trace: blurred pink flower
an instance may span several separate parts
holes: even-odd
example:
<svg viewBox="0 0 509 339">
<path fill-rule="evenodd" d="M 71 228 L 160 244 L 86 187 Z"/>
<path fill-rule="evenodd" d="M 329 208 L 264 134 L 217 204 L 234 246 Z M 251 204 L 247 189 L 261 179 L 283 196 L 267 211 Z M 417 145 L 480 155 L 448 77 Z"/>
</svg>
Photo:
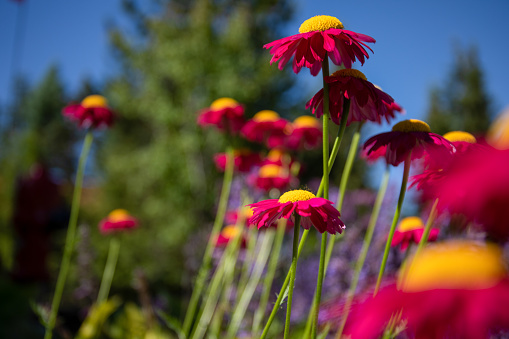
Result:
<svg viewBox="0 0 509 339">
<path fill-rule="evenodd" d="M 63 115 L 73 121 L 77 122 L 79 127 L 85 128 L 110 127 L 113 123 L 114 117 L 114 113 L 108 106 L 107 99 L 99 95 L 90 95 L 83 99 L 80 104 L 72 104 L 63 108 L 62 113 Z"/>
<path fill-rule="evenodd" d="M 254 153 L 247 149 L 240 149 L 234 151 L 234 170 L 238 172 L 245 173 L 249 172 L 253 167 L 260 165 L 261 161 L 261 157 L 259 153 Z M 226 164 L 226 153 L 219 153 L 214 156 L 214 161 L 218 169 L 225 172 Z"/>
<path fill-rule="evenodd" d="M 319 121 L 315 118 L 311 116 L 300 116 L 294 120 L 294 122 L 289 125 L 288 132 L 288 136 L 286 140 L 286 146 L 290 149 L 296 150 L 300 150 L 304 149 L 309 150 L 314 149 L 321 146 L 322 142 L 322 134 L 321 125 Z"/>
<path fill-rule="evenodd" d="M 117 209 L 108 214 L 108 216 L 99 223 L 99 230 L 104 234 L 118 232 L 133 229 L 138 227 L 138 220 L 129 214 L 126 210 L 122 209 Z"/>
<path fill-rule="evenodd" d="M 391 244 L 391 247 L 395 247 L 401 244 L 400 250 L 402 251 L 406 250 L 411 243 L 419 244 L 421 240 L 424 231 L 425 225 L 420 217 L 407 217 L 401 220 L 398 225 L 397 229 L 394 234 Z M 435 228 L 432 228 L 428 238 L 428 242 L 434 242 L 438 238 L 439 230 Z"/>
<path fill-rule="evenodd" d="M 286 136 L 285 131 L 289 122 L 279 116 L 279 114 L 271 110 L 262 110 L 254 115 L 252 119 L 247 122 L 242 128 L 241 133 L 248 140 L 261 143 L 265 142 L 269 148 L 279 147 L 284 145 Z"/>
<path fill-rule="evenodd" d="M 244 107 L 235 100 L 231 98 L 220 98 L 211 103 L 210 107 L 203 109 L 200 113 L 197 120 L 198 124 L 203 127 L 210 126 L 214 126 L 220 130 L 220 131 L 227 132 L 234 134 L 239 132 L 242 127 L 245 123 L 244 112 Z"/>
</svg>

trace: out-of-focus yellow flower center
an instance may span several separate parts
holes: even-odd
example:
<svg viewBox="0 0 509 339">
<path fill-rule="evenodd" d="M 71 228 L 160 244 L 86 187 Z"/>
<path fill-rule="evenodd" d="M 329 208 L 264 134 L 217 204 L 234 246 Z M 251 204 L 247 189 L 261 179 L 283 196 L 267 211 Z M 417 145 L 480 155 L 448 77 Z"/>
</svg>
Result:
<svg viewBox="0 0 509 339">
<path fill-rule="evenodd" d="M 278 202 L 281 203 L 293 202 L 302 201 L 306 201 L 316 197 L 314 194 L 308 191 L 304 190 L 293 190 L 285 193 L 279 198 Z"/>
<path fill-rule="evenodd" d="M 254 115 L 252 119 L 253 120 L 257 122 L 267 122 L 276 121 L 281 118 L 280 117 L 278 113 L 272 110 L 262 110 Z"/>
<path fill-rule="evenodd" d="M 293 125 L 294 128 L 310 127 L 314 127 L 319 128 L 320 126 L 319 120 L 311 116 L 300 116 L 294 120 Z"/>
<path fill-rule="evenodd" d="M 318 15 L 304 21 L 301 25 L 299 29 L 299 33 L 305 33 L 313 31 L 324 31 L 333 28 L 341 29 L 344 27 L 340 20 L 332 16 L 322 15 Z"/>
<path fill-rule="evenodd" d="M 409 132 L 431 132 L 430 128 L 428 124 L 420 120 L 414 119 L 410 119 L 408 120 L 404 120 L 398 123 L 393 126 L 392 131 Z"/>
<path fill-rule="evenodd" d="M 424 224 L 421 218 L 414 216 L 410 216 L 412 217 L 407 217 L 402 219 L 399 224 L 398 226 L 398 230 L 404 232 L 420 228 L 424 228 Z"/>
<path fill-rule="evenodd" d="M 505 149 L 509 149 L 509 110 L 506 109 L 492 124 L 488 130 L 486 138 L 489 144 L 498 149 L 504 150 Z"/>
<path fill-rule="evenodd" d="M 107 107 L 108 103 L 106 98 L 100 95 L 91 95 L 86 97 L 82 100 L 81 105 L 86 108 L 99 107 Z"/>
<path fill-rule="evenodd" d="M 360 71 L 356 69 L 341 69 L 343 70 L 339 70 L 333 73 L 331 76 L 336 77 L 353 77 L 361 79 L 367 81 L 367 79 L 365 75 Z"/>
<path fill-rule="evenodd" d="M 123 209 L 116 209 L 109 213 L 108 218 L 110 222 L 118 222 L 123 221 L 127 219 L 129 219 L 130 216 L 127 210 Z"/>
<path fill-rule="evenodd" d="M 461 131 L 452 131 L 443 135 L 444 138 L 451 142 L 459 142 L 457 141 L 472 143 L 472 144 L 477 142 L 476 138 L 471 134 L 467 132 Z"/>
<path fill-rule="evenodd" d="M 281 176 L 282 168 L 283 167 L 273 164 L 269 164 L 261 167 L 259 170 L 258 176 L 264 178 L 272 178 Z"/>
<path fill-rule="evenodd" d="M 229 225 L 225 227 L 224 227 L 222 231 L 221 232 L 221 236 L 222 234 L 225 238 L 230 239 L 236 237 L 239 233 L 239 228 L 235 225 Z"/>
<path fill-rule="evenodd" d="M 284 151 L 278 148 L 276 148 L 270 150 L 267 156 L 268 160 L 272 161 L 276 161 L 282 159 L 280 158 L 284 156 Z"/>
<path fill-rule="evenodd" d="M 399 285 L 405 291 L 413 292 L 434 289 L 479 289 L 491 287 L 507 275 L 507 268 L 504 264 L 501 247 L 491 244 L 483 244 L 471 241 L 453 241 L 434 245 L 431 245 L 423 250 L 418 256 L 410 260 L 408 265 L 401 270 L 399 276 Z"/>
<path fill-rule="evenodd" d="M 215 101 L 214 100 L 210 106 L 210 109 L 215 110 L 221 110 L 221 109 L 234 107 L 238 105 L 238 102 L 235 100 L 231 98 L 225 97 L 217 99 Z"/>
<path fill-rule="evenodd" d="M 242 209 L 242 213 L 246 219 L 247 219 L 253 216 L 254 213 L 251 207 L 247 207 L 247 206 Z"/>
</svg>

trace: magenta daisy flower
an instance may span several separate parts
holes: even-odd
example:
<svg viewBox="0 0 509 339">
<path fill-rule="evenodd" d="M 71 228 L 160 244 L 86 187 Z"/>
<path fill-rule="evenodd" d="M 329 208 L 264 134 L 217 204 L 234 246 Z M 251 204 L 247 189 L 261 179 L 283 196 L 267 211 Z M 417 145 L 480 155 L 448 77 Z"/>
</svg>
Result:
<svg viewBox="0 0 509 339">
<path fill-rule="evenodd" d="M 392 131 L 376 135 L 367 140 L 364 145 L 364 149 L 367 150 L 367 156 L 383 147 L 386 147 L 385 158 L 387 163 L 396 166 L 405 160 L 411 154 L 412 160 L 421 158 L 425 152 L 430 152 L 432 149 L 443 148 L 448 152 L 454 152 L 454 146 L 447 140 L 441 136 L 430 131 L 429 125 L 422 121 L 413 119 L 402 121 L 393 126 Z"/>
<path fill-rule="evenodd" d="M 439 185 L 433 185 L 424 188 L 426 193 L 439 198 L 438 210 L 447 210 L 453 214 L 461 214 L 481 226 L 491 240 L 499 242 L 509 240 L 509 231 L 507 213 L 507 208 L 509 200 L 509 150 L 499 150 L 487 148 L 482 152 L 469 152 L 463 156 L 454 159 L 448 169 L 444 172 L 444 176 Z"/>
<path fill-rule="evenodd" d="M 356 306 L 344 333 L 353 339 L 360 338 L 367 339 L 380 337 L 388 324 L 401 325 L 405 337 L 438 339 L 442 338 L 461 339 L 487 339 L 501 331 L 509 331 L 509 313 L 506 308 L 509 301 L 509 280 L 506 264 L 503 259 L 502 249 L 494 245 L 489 245 L 468 241 L 458 241 L 432 245 L 426 248 L 401 271 L 398 284 L 392 284 L 383 289 L 374 297 L 367 297 L 364 302 Z"/>
<path fill-rule="evenodd" d="M 401 244 L 401 249 L 402 251 L 406 250 L 411 243 L 419 244 L 423 235 L 424 231 L 425 225 L 421 218 L 413 216 L 414 217 L 408 217 L 401 220 L 396 231 L 395 232 L 391 243 L 391 247 L 395 247 Z M 435 228 L 431 229 L 427 242 L 431 242 L 436 241 L 439 233 L 439 230 Z"/>
<path fill-rule="evenodd" d="M 86 128 L 109 127 L 113 124 L 114 116 L 114 112 L 108 107 L 108 103 L 105 97 L 98 95 L 90 95 L 83 99 L 80 104 L 72 104 L 63 108 L 62 113 L 63 115 L 73 121 L 77 122 L 79 127 Z"/>
<path fill-rule="evenodd" d="M 290 125 L 289 134 L 286 140 L 286 146 L 290 149 L 297 150 L 304 149 L 308 150 L 316 148 L 321 146 L 322 140 L 322 131 L 320 122 L 316 118 L 309 116 L 300 116 L 294 120 L 294 122 Z"/>
<path fill-rule="evenodd" d="M 260 167 L 257 175 L 254 179 L 254 186 L 268 193 L 271 189 L 286 190 L 288 187 L 292 181 L 292 178 L 287 167 L 283 167 L 278 165 L 272 164 L 268 164 Z"/>
<path fill-rule="evenodd" d="M 218 236 L 217 236 L 215 244 L 216 247 L 223 248 L 227 246 L 229 242 L 237 237 L 241 231 L 241 228 L 236 225 L 232 224 L 227 226 L 223 228 Z M 245 235 L 241 233 L 241 248 L 246 248 L 247 239 Z"/>
<path fill-rule="evenodd" d="M 248 173 L 253 168 L 257 166 L 261 163 L 261 157 L 259 153 L 254 153 L 247 149 L 240 149 L 238 150 L 234 150 L 234 170 L 243 173 Z M 214 156 L 214 161 L 218 169 L 224 172 L 226 167 L 226 153 L 219 153 Z"/>
<path fill-rule="evenodd" d="M 347 122 L 347 126 L 356 121 L 372 121 L 380 124 L 383 117 L 389 122 L 394 116 L 394 111 L 398 110 L 401 111 L 401 107 L 395 103 L 393 98 L 368 81 L 363 73 L 354 69 L 341 69 L 325 79 L 329 86 L 329 95 L 330 99 L 329 103 L 330 115 L 332 121 L 339 125 L 343 112 L 343 103 L 345 98 L 350 100 L 350 109 Z M 323 100 L 324 90 L 320 89 L 306 105 L 306 109 L 311 108 L 312 113 L 319 118 L 323 115 Z"/>
<path fill-rule="evenodd" d="M 284 145 L 286 137 L 285 131 L 289 122 L 279 116 L 277 112 L 270 110 L 262 110 L 254 115 L 253 118 L 246 123 L 241 130 L 241 134 L 248 140 L 261 143 L 265 142 L 269 148 L 279 147 Z"/>
<path fill-rule="evenodd" d="M 235 100 L 231 98 L 220 98 L 211 103 L 210 107 L 202 110 L 199 115 L 197 121 L 199 125 L 203 127 L 208 126 L 214 126 L 221 131 L 225 131 L 233 134 L 238 133 L 245 123 L 244 112 L 244 107 Z"/>
<path fill-rule="evenodd" d="M 126 210 L 122 209 L 117 209 L 108 214 L 108 216 L 99 223 L 99 230 L 104 234 L 116 232 L 119 232 L 136 228 L 138 225 L 137 219 L 130 215 Z"/>
<path fill-rule="evenodd" d="M 290 219 L 293 223 L 295 219 L 294 213 L 301 216 L 301 224 L 306 230 L 313 226 L 321 233 L 327 232 L 332 234 L 341 233 L 345 227 L 344 223 L 340 219 L 340 214 L 331 201 L 321 198 L 317 198 L 313 193 L 303 190 L 293 190 L 285 193 L 278 199 L 271 199 L 248 205 L 253 209 L 253 216 L 249 219 L 249 223 L 255 225 L 259 228 L 264 227 L 269 227 L 281 218 Z"/>
<path fill-rule="evenodd" d="M 342 29 L 344 25 L 335 17 L 322 15 L 313 17 L 303 22 L 299 29 L 299 34 L 274 41 L 265 45 L 264 48 L 269 49 L 272 56 L 271 63 L 279 62 L 278 67 L 281 71 L 293 56 L 293 71 L 297 73 L 304 67 L 309 68 L 312 75 L 315 76 L 320 72 L 322 66 L 322 62 L 328 56 L 335 65 L 343 65 L 347 68 L 351 68 L 353 62 L 358 60 L 363 64 L 366 58 L 370 58 L 365 48 L 373 52 L 365 43 L 375 43 L 375 39 L 369 36 Z"/>
</svg>

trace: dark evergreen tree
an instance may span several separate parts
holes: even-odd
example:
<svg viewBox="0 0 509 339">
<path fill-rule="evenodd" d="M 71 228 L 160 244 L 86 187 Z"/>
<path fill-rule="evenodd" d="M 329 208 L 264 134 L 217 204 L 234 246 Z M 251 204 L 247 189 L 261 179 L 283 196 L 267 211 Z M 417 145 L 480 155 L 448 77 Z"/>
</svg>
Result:
<svg viewBox="0 0 509 339">
<path fill-rule="evenodd" d="M 455 51 L 455 60 L 452 71 L 443 86 L 437 86 L 432 89 L 430 93 L 430 107 L 428 113 L 428 121 L 433 132 L 440 134 L 444 134 L 450 131 L 461 130 L 477 135 L 485 133 L 489 125 L 492 116 L 490 98 L 486 91 L 484 82 L 483 73 L 480 62 L 477 49 L 473 46 L 462 50 L 459 46 Z"/>
</svg>

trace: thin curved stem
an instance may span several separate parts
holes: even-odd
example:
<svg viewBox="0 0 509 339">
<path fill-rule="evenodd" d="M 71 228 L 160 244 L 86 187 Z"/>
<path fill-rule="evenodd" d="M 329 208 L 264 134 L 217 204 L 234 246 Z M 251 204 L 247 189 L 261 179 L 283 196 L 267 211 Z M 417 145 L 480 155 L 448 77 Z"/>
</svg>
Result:
<svg viewBox="0 0 509 339">
<path fill-rule="evenodd" d="M 393 219 L 387 240 L 382 261 L 376 285 L 374 295 L 378 293 L 388 258 L 394 233 L 399 219 L 403 202 L 405 195 L 411 161 L 411 155 L 410 153 L 404 163 L 404 170 L 400 192 L 396 209 Z"/>
<path fill-rule="evenodd" d="M 205 251 L 203 260 L 197 276 L 193 291 L 190 300 L 183 324 L 183 331 L 186 338 L 189 334 L 203 288 L 210 269 L 211 259 L 214 248 L 214 243 L 219 233 L 224 220 L 233 177 L 234 165 L 234 155 L 233 148 L 229 146 L 226 153 L 227 155 L 227 159 L 218 209 L 212 230 Z"/>
<path fill-rule="evenodd" d="M 416 255 L 422 250 L 427 243 L 428 241 L 432 226 L 436 218 L 437 211 L 437 207 L 439 200 L 437 197 L 434 202 L 426 223 L 424 231 L 415 254 Z"/>
<path fill-rule="evenodd" d="M 51 339 L 57 316 L 67 276 L 70 267 L 70 263 L 74 246 L 81 196 L 84 174 L 86 163 L 93 139 L 93 135 L 91 131 L 88 131 L 85 137 L 78 164 L 70 216 L 66 239 L 61 265 L 52 302 L 51 310 L 45 334 L 44 339 Z"/>
<path fill-rule="evenodd" d="M 117 237 L 113 237 L 110 241 L 110 243 L 107 260 L 103 274 L 99 291 L 97 301 L 97 306 L 107 300 L 111 286 L 112 281 L 116 267 L 120 246 L 120 241 Z"/>
<path fill-rule="evenodd" d="M 368 225 L 359 257 L 356 263 L 354 274 L 348 292 L 339 329 L 335 338 L 340 339 L 346 323 L 358 283 L 360 274 L 363 267 L 374 232 L 374 230 L 385 195 L 387 188 L 390 174 L 388 165 L 382 177 L 382 179 Z"/>
<path fill-rule="evenodd" d="M 279 219 L 277 229 L 272 252 L 263 284 L 262 294 L 261 294 L 258 308 L 255 313 L 254 316 L 252 331 L 252 335 L 255 337 L 257 336 L 260 330 L 261 323 L 269 300 L 271 288 L 275 274 L 282 244 L 283 241 L 287 223 L 287 219 Z"/>
<path fill-rule="evenodd" d="M 289 337 L 290 323 L 293 294 L 296 273 L 298 256 L 299 239 L 300 223 L 301 218 L 299 214 L 295 213 L 294 235 L 293 244 L 292 258 L 292 262 L 290 270 L 290 276 L 289 289 L 287 303 L 287 310 L 285 324 L 284 335 L 284 339 L 290 338 Z"/>
</svg>

